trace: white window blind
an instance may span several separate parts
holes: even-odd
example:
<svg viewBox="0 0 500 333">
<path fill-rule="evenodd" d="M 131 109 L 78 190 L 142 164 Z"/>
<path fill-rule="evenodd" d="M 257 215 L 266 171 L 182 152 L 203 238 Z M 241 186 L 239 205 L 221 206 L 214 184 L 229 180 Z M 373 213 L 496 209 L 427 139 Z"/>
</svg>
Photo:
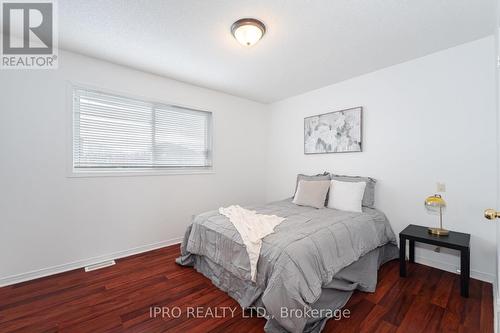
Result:
<svg viewBox="0 0 500 333">
<path fill-rule="evenodd" d="M 211 122 L 212 114 L 208 112 L 155 103 L 79 88 L 74 88 L 73 93 L 73 169 L 78 170 L 100 169 L 108 171 L 122 169 L 201 168 L 208 168 L 212 166 Z"/>
</svg>

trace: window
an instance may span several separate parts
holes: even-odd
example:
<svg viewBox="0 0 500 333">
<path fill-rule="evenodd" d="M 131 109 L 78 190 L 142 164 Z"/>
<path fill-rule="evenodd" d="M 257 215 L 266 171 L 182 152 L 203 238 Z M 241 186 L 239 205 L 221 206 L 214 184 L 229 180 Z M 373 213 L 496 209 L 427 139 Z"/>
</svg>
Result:
<svg viewBox="0 0 500 333">
<path fill-rule="evenodd" d="M 209 169 L 212 165 L 212 155 L 211 132 L 212 113 L 163 104 L 154 103 L 80 88 L 73 88 L 73 172 L 98 171 L 107 171 L 177 169 L 191 170 L 196 169 Z"/>
</svg>

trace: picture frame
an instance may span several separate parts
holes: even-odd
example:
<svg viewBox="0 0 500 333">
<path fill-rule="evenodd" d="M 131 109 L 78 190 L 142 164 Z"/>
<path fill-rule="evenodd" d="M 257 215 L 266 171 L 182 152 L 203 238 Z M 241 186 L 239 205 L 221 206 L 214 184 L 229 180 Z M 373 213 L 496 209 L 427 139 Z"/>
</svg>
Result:
<svg viewBox="0 0 500 333">
<path fill-rule="evenodd" d="M 348 153 L 351 152 L 362 152 L 362 126 L 363 121 L 362 117 L 363 109 L 361 106 L 325 113 L 304 118 L 304 154 Z"/>
</svg>

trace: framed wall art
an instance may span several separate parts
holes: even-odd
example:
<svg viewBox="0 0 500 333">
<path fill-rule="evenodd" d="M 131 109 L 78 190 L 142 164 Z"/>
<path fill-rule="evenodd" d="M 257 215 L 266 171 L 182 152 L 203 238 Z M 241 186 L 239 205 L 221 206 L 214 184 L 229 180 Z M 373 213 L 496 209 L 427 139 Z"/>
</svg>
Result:
<svg viewBox="0 0 500 333">
<path fill-rule="evenodd" d="M 334 153 L 355 152 L 362 152 L 362 106 L 308 117 L 304 119 L 304 154 L 310 154 Z"/>
</svg>

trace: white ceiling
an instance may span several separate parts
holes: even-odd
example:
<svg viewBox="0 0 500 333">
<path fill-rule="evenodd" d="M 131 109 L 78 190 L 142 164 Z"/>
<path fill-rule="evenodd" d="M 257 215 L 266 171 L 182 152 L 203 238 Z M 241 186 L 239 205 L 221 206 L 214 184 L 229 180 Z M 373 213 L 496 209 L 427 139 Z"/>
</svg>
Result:
<svg viewBox="0 0 500 333">
<path fill-rule="evenodd" d="M 111 0 L 65 0 L 58 2 L 60 47 L 66 49 L 201 86 L 263 102 L 272 102 L 431 53 L 492 34 L 494 27 L 495 0 L 209 0 Z M 230 24 L 242 17 L 253 17 L 262 20 L 267 25 L 267 32 L 263 39 L 252 48 L 243 47 L 236 42 L 230 33 Z"/>
</svg>

